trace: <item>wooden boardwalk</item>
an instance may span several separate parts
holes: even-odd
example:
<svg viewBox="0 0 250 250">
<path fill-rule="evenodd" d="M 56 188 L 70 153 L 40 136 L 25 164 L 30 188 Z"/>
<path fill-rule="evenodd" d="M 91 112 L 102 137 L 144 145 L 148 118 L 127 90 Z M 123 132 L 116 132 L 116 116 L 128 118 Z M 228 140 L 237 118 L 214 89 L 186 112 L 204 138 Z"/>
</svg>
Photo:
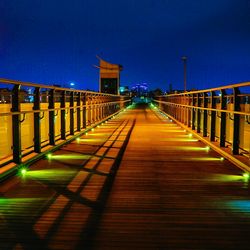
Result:
<svg viewBox="0 0 250 250">
<path fill-rule="evenodd" d="M 226 160 L 222 161 L 217 153 L 206 149 L 205 145 L 189 135 L 181 128 L 156 111 L 142 106 L 123 112 L 113 119 L 74 142 L 57 151 L 48 159 L 41 160 L 34 164 L 25 175 L 11 178 L 0 185 L 0 249 L 141 249 L 250 249 L 250 198 L 249 185 L 242 177 L 242 172 Z"/>
</svg>

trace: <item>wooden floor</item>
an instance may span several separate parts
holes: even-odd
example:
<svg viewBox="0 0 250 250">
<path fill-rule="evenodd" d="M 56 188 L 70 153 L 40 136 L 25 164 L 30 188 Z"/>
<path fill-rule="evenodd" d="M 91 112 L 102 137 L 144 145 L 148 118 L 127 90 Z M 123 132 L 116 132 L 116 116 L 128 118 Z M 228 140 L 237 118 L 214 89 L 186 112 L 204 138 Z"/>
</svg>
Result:
<svg viewBox="0 0 250 250">
<path fill-rule="evenodd" d="M 217 153 L 206 149 L 204 144 L 189 135 L 181 128 L 154 109 L 149 109 L 144 105 L 125 111 L 103 125 L 74 142 L 53 153 L 51 159 L 43 159 L 33 165 L 25 176 L 16 176 L 0 184 L 0 249 L 131 249 L 250 249 L 250 198 L 249 185 L 242 177 L 242 172 L 226 160 L 222 161 Z"/>
</svg>

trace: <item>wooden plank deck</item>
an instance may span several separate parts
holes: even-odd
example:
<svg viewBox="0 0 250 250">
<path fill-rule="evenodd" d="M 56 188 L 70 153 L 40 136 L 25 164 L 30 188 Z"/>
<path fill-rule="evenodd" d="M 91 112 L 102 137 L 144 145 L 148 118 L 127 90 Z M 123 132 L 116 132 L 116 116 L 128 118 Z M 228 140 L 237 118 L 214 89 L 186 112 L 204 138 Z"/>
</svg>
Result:
<svg viewBox="0 0 250 250">
<path fill-rule="evenodd" d="M 50 160 L 44 159 L 34 164 L 24 177 L 17 176 L 0 184 L 0 249 L 171 249 L 249 249 L 250 243 L 249 233 L 250 229 L 250 200 L 249 185 L 242 177 L 242 172 L 226 160 L 222 161 L 216 152 L 206 150 L 205 145 L 189 135 L 181 128 L 168 120 L 157 111 L 142 106 L 134 109 L 125 111 L 107 123 L 82 137 L 80 141 L 71 143 L 55 153 Z"/>
</svg>

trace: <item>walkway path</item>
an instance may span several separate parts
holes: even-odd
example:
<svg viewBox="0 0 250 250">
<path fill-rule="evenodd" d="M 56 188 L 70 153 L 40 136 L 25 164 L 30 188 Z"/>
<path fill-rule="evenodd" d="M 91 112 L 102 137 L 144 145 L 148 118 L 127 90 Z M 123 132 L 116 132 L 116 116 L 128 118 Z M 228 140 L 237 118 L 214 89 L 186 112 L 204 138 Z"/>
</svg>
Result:
<svg viewBox="0 0 250 250">
<path fill-rule="evenodd" d="M 249 249 L 250 209 L 249 187 L 242 177 L 242 172 L 226 160 L 222 161 L 219 155 L 194 138 L 189 136 L 185 131 L 157 111 L 142 106 L 134 109 L 129 109 L 103 125 L 81 138 L 33 165 L 25 175 L 14 177 L 0 185 L 0 249 L 171 249 Z"/>
</svg>

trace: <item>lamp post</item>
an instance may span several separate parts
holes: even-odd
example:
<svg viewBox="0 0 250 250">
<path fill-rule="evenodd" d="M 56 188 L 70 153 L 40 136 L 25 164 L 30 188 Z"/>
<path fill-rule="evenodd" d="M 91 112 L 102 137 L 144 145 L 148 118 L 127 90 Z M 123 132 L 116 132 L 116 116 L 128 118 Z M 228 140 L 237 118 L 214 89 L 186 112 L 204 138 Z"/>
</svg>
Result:
<svg viewBox="0 0 250 250">
<path fill-rule="evenodd" d="M 185 56 L 183 56 L 182 59 L 184 67 L 184 92 L 186 92 L 187 82 L 187 57 Z"/>
</svg>

